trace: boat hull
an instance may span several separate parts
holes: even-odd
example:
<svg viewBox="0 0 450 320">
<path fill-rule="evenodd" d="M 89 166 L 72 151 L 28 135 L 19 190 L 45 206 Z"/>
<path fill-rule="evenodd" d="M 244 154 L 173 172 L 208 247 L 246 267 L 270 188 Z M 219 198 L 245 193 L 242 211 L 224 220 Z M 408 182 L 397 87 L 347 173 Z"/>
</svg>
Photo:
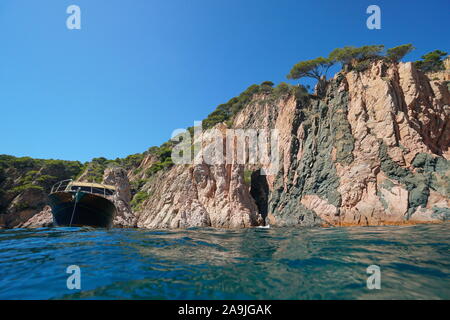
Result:
<svg viewBox="0 0 450 320">
<path fill-rule="evenodd" d="M 116 213 L 116 209 L 113 203 L 109 199 L 89 193 L 79 192 L 78 194 L 75 192 L 57 192 L 49 195 L 49 204 L 52 209 L 53 221 L 55 226 L 86 226 L 102 228 L 110 228 Z"/>
</svg>

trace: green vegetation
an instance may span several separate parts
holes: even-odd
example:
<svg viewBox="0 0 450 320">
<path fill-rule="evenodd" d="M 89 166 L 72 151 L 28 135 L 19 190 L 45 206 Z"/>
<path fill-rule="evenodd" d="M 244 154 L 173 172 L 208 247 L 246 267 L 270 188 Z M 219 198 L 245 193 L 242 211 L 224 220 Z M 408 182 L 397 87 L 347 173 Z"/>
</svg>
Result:
<svg viewBox="0 0 450 320">
<path fill-rule="evenodd" d="M 174 145 L 172 141 L 163 144 L 159 147 L 151 147 L 148 152 L 158 158 L 158 161 L 154 163 L 151 167 L 147 169 L 146 174 L 149 176 L 151 176 L 157 172 L 161 170 L 169 168 L 173 165 L 173 160 L 172 162 L 171 156 L 173 145 Z"/>
<path fill-rule="evenodd" d="M 281 82 L 276 88 L 275 86 L 273 93 L 274 91 L 275 96 L 279 97 L 285 95 L 286 95 L 292 92 L 292 86 L 284 82 Z"/>
<path fill-rule="evenodd" d="M 150 196 L 147 192 L 141 191 L 136 193 L 131 202 L 131 206 L 133 211 L 136 211 L 140 209 L 142 203 L 150 197 Z"/>
<path fill-rule="evenodd" d="M 384 45 L 365 45 L 367 46 L 358 47 L 348 46 L 341 48 L 334 49 L 330 54 L 328 59 L 334 62 L 340 62 L 345 70 L 349 71 L 353 69 L 359 72 L 363 71 L 369 66 L 371 61 L 382 58 L 381 54 L 384 49 Z"/>
<path fill-rule="evenodd" d="M 308 77 L 321 81 L 326 80 L 327 73 L 330 67 L 336 63 L 340 63 L 344 71 L 351 71 L 362 72 L 370 67 L 370 65 L 373 61 L 382 59 L 388 62 L 398 62 L 406 55 L 415 49 L 412 44 L 404 44 L 399 46 L 387 49 L 384 54 L 384 45 L 367 45 L 359 47 L 349 46 L 333 49 L 327 58 L 321 57 L 309 60 L 301 61 L 294 65 L 287 76 L 288 79 L 300 79 Z M 438 49 L 423 56 L 421 61 L 416 62 L 416 66 L 421 70 L 425 72 L 444 70 L 443 59 L 448 53 L 439 50 Z M 286 85 L 283 85 L 283 89 L 286 90 Z"/>
<path fill-rule="evenodd" d="M 250 187 L 251 185 L 252 170 L 244 170 L 244 183 L 248 186 Z"/>
<path fill-rule="evenodd" d="M 139 179 L 137 180 L 131 181 L 130 183 L 132 191 L 133 194 L 137 193 L 147 182 L 147 180 L 145 179 Z"/>
<path fill-rule="evenodd" d="M 443 58 L 447 56 L 447 52 L 444 52 L 440 50 L 436 50 L 422 56 L 420 61 L 415 62 L 416 67 L 422 71 L 425 72 L 435 72 L 439 71 L 444 70 Z"/>
<path fill-rule="evenodd" d="M 331 60 L 342 63 L 343 65 L 350 64 L 355 61 L 361 61 L 369 59 L 380 58 L 381 54 L 384 49 L 384 45 L 365 45 L 367 46 L 358 47 L 348 46 L 341 48 L 334 49 L 330 54 L 329 57 Z"/>
<path fill-rule="evenodd" d="M 105 170 L 108 165 L 115 163 L 115 161 L 111 160 L 109 160 L 103 157 L 98 157 L 100 158 L 95 158 L 90 162 L 89 162 L 84 165 L 84 170 L 79 175 L 83 174 L 85 179 L 88 181 L 92 182 L 101 183 L 103 179 L 103 175 Z M 80 176 L 76 177 L 79 178 Z"/>
<path fill-rule="evenodd" d="M 125 158 L 116 158 L 116 159 L 113 164 L 115 164 L 125 169 L 126 170 L 130 170 L 139 166 L 143 159 L 144 159 L 145 155 L 144 153 L 138 153 L 136 154 L 130 155 Z"/>
<path fill-rule="evenodd" d="M 405 44 L 392 48 L 388 49 L 385 57 L 394 62 L 399 62 L 405 55 L 409 53 L 413 50 L 415 49 L 412 44 Z"/>
<path fill-rule="evenodd" d="M 24 192 L 28 190 L 33 190 L 44 191 L 44 188 L 41 186 L 30 184 L 27 184 L 23 185 L 15 187 L 8 191 L 9 192 L 13 194 L 18 194 Z"/>
<path fill-rule="evenodd" d="M 60 180 L 73 178 L 80 173 L 83 167 L 81 163 L 77 161 L 71 161 L 35 159 L 28 157 L 17 157 L 6 155 L 0 155 L 0 197 L 4 196 L 8 193 L 14 195 L 30 190 L 35 190 L 48 192 L 53 184 Z"/>
<path fill-rule="evenodd" d="M 310 96 L 308 89 L 310 87 L 306 86 L 306 87 L 302 85 L 298 85 L 293 88 L 293 93 L 295 96 L 297 100 L 306 102 L 306 101 Z"/>
<path fill-rule="evenodd" d="M 311 60 L 302 61 L 293 66 L 290 72 L 287 76 L 288 79 L 299 79 L 305 77 L 310 77 L 319 80 L 324 76 L 326 76 L 328 70 L 334 63 L 332 59 L 328 58 L 319 57 Z"/>
<path fill-rule="evenodd" d="M 24 169 L 36 167 L 37 163 L 37 160 L 35 160 L 29 157 L 16 158 L 16 157 L 5 155 L 0 155 L 0 167 L 6 168 L 9 167 L 13 167 L 17 169 Z"/>
<path fill-rule="evenodd" d="M 321 57 L 309 60 L 301 61 L 294 65 L 287 76 L 288 79 L 295 79 L 295 80 L 307 77 L 315 79 L 319 81 L 319 84 L 323 84 L 326 79 L 327 73 L 330 67 L 337 63 L 341 63 L 344 70 L 348 71 L 353 70 L 360 72 L 368 68 L 372 60 L 383 58 L 381 54 L 384 49 L 384 45 L 369 45 L 360 47 L 346 46 L 342 48 L 337 48 L 332 51 L 327 58 Z M 398 48 L 395 52 L 401 51 Z"/>
<path fill-rule="evenodd" d="M 261 83 L 260 88 L 261 92 L 266 94 L 270 94 L 273 90 L 274 83 L 270 81 L 263 81 L 265 82 Z"/>
<path fill-rule="evenodd" d="M 237 97 L 230 99 L 227 103 L 219 105 L 212 113 L 208 115 L 206 119 L 202 123 L 204 130 L 211 128 L 219 123 L 228 121 L 232 119 L 245 105 L 249 103 L 255 94 L 261 93 L 268 90 L 268 88 L 272 89 L 269 83 L 273 85 L 273 83 L 266 81 L 262 85 L 258 85 L 254 84 L 249 87 Z"/>
<path fill-rule="evenodd" d="M 103 175 L 106 168 L 110 166 L 118 166 L 123 168 L 126 170 L 131 170 L 139 165 L 142 161 L 144 159 L 145 153 L 140 153 L 136 154 L 130 155 L 125 158 L 117 158 L 114 160 L 109 160 L 103 157 L 94 158 L 89 162 L 84 164 L 83 169 L 79 174 L 77 178 L 79 178 L 82 173 L 88 181 L 94 182 L 101 183 L 103 179 Z"/>
</svg>

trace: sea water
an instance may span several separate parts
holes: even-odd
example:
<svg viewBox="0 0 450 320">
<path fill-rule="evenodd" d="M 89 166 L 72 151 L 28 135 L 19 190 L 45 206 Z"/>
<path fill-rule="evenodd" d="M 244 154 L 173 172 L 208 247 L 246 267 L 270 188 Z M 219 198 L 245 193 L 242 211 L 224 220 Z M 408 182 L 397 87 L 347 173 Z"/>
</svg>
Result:
<svg viewBox="0 0 450 320">
<path fill-rule="evenodd" d="M 450 223 L 434 225 L 332 228 L 258 228 L 239 230 L 222 230 L 203 228 L 184 230 L 165 230 L 117 229 L 105 230 L 82 228 L 53 228 L 0 230 L 0 299 L 450 299 Z M 370 266 L 379 266 L 379 290 L 368 284 L 368 278 L 375 275 L 367 272 Z M 79 290 L 70 285 L 75 275 L 79 281 Z M 80 271 L 75 274 L 69 266 L 73 266 Z"/>
</svg>

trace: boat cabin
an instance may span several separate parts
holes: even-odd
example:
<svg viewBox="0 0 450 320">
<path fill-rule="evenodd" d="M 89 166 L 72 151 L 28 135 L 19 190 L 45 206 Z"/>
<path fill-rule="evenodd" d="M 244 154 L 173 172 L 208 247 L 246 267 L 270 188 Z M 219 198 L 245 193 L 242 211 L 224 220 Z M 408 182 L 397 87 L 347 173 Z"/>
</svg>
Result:
<svg viewBox="0 0 450 320">
<path fill-rule="evenodd" d="M 54 185 L 50 193 L 63 192 L 75 192 L 79 191 L 98 195 L 107 196 L 112 196 L 115 192 L 116 188 L 112 186 L 103 184 L 96 183 L 82 182 L 77 182 L 70 180 L 64 180 Z"/>
</svg>

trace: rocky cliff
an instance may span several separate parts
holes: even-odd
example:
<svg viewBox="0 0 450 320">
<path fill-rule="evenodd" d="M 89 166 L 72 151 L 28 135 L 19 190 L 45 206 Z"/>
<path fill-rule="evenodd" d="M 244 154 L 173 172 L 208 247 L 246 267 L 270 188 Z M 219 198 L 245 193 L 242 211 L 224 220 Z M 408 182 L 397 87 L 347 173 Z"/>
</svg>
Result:
<svg viewBox="0 0 450 320">
<path fill-rule="evenodd" d="M 120 168 L 104 165 L 85 165 L 79 177 L 87 180 L 91 174 L 107 183 L 116 185 L 119 191 L 114 200 L 119 210 L 115 225 L 148 228 L 175 228 L 198 227 L 241 228 L 269 224 L 275 226 L 334 226 L 427 223 L 441 222 L 450 218 L 450 94 L 447 82 L 442 79 L 428 77 L 416 69 L 412 63 L 393 63 L 378 59 L 363 70 L 338 73 L 321 87 L 318 94 L 308 94 L 292 86 L 272 88 L 265 86 L 248 90 L 245 94 L 223 106 L 221 110 L 234 109 L 233 116 L 225 121 L 214 124 L 213 129 L 224 133 L 226 128 L 249 129 L 274 129 L 278 132 L 279 170 L 274 174 L 261 176 L 260 165 L 239 163 L 236 158 L 237 150 L 233 144 L 227 149 L 232 155 L 230 163 L 212 164 L 197 156 L 194 164 L 175 165 L 166 157 L 171 145 L 134 157 Z M 0 220 L 4 226 L 36 226 L 49 217 L 48 208 L 36 216 L 43 208 L 42 194 L 36 195 L 38 204 L 27 211 L 16 211 L 14 203 L 23 194 L 8 195 L 9 202 L 3 196 Z M 193 141 L 208 149 L 214 139 L 207 132 L 201 141 Z M 3 176 L 12 176 L 12 171 L 3 171 Z M 224 134 L 221 143 L 226 144 Z"/>
<path fill-rule="evenodd" d="M 152 228 L 206 226 L 235 228 L 259 225 L 264 219 L 272 225 L 298 225 L 302 226 L 323 225 L 371 225 L 436 222 L 450 218 L 450 95 L 446 82 L 438 80 L 431 81 L 410 63 L 396 64 L 377 60 L 366 71 L 339 73 L 328 82 L 323 96 L 299 96 L 292 93 L 277 95 L 272 92 L 255 95 L 249 104 L 234 117 L 231 128 L 273 128 L 278 130 L 281 168 L 277 175 L 261 176 L 258 169 L 231 164 L 224 166 L 210 166 L 204 163 L 182 167 L 177 166 L 166 172 L 160 172 L 143 187 L 149 195 L 137 213 L 138 226 Z M 245 169 L 253 169 L 250 183 L 243 182 Z"/>
<path fill-rule="evenodd" d="M 350 225 L 371 225 L 442 221 L 450 216 L 450 165 L 449 161 L 450 131 L 450 96 L 446 84 L 439 81 L 429 81 L 427 77 L 417 71 L 411 63 L 389 64 L 379 61 L 363 72 L 338 73 L 328 85 L 325 97 L 300 107 L 298 115 L 293 114 L 288 120 L 290 124 L 291 138 L 284 146 L 285 156 L 282 173 L 275 178 L 269 200 L 269 213 L 272 224 L 283 225 L 307 224 Z"/>
</svg>

